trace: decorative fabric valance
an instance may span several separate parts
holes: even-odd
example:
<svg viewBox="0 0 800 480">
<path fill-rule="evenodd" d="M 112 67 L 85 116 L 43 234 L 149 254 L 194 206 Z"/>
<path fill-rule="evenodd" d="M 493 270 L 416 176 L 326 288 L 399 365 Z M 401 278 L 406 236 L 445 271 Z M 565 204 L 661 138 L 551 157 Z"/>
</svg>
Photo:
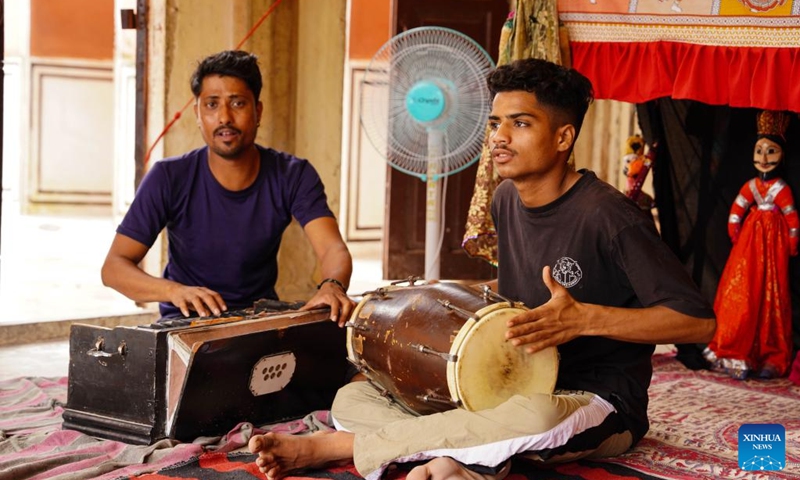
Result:
<svg viewBox="0 0 800 480">
<path fill-rule="evenodd" d="M 597 98 L 639 103 L 666 96 L 676 99 L 688 99 L 710 104 L 800 112 L 800 0 L 558 0 L 559 21 L 569 32 L 572 66 L 592 80 Z"/>
</svg>

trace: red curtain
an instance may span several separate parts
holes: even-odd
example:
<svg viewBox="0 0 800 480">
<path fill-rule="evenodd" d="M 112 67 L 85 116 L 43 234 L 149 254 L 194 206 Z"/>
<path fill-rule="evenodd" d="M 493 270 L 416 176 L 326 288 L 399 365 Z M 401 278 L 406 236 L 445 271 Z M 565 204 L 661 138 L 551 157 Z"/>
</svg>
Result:
<svg viewBox="0 0 800 480">
<path fill-rule="evenodd" d="M 658 42 L 570 42 L 572 66 L 592 80 L 597 98 L 639 103 L 662 97 L 694 100 L 709 104 L 800 112 L 800 48 L 726 47 L 662 41 Z"/>
</svg>

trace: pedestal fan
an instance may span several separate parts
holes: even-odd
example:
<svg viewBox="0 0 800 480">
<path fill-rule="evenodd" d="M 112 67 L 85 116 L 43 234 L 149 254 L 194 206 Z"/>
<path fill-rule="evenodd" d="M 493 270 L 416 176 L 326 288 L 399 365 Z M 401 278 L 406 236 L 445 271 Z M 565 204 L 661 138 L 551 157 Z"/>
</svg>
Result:
<svg viewBox="0 0 800 480">
<path fill-rule="evenodd" d="M 490 56 L 474 41 L 462 33 L 442 27 L 419 27 L 396 35 L 383 45 L 370 61 L 365 73 L 362 90 L 360 119 L 367 138 L 393 167 L 426 182 L 425 279 L 439 279 L 441 252 L 443 191 L 440 180 L 469 166 L 480 158 L 491 100 L 485 79 L 494 65 Z"/>
</svg>

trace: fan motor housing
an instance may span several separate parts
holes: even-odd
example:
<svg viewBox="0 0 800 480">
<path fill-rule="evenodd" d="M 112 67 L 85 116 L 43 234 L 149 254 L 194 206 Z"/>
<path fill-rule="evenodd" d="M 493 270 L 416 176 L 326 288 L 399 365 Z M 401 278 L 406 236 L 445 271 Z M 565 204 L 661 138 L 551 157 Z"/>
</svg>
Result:
<svg viewBox="0 0 800 480">
<path fill-rule="evenodd" d="M 406 106 L 411 116 L 416 120 L 420 122 L 432 122 L 440 117 L 446 106 L 446 101 L 444 93 L 440 87 L 434 82 L 427 80 L 422 80 L 413 85 L 409 90 L 406 96 Z"/>
</svg>

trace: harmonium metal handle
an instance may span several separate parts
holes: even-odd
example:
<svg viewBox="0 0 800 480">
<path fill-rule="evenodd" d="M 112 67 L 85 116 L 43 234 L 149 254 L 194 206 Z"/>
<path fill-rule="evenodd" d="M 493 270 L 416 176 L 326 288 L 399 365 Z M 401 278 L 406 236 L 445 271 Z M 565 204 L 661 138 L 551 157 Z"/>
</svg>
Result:
<svg viewBox="0 0 800 480">
<path fill-rule="evenodd" d="M 98 337 L 93 348 L 87 351 L 86 354 L 90 356 L 97 357 L 111 357 L 115 355 L 119 355 L 120 357 L 124 357 L 127 352 L 127 348 L 125 340 L 121 341 L 117 348 L 116 352 L 107 352 L 103 351 L 105 345 L 105 341 L 103 337 Z"/>
</svg>

